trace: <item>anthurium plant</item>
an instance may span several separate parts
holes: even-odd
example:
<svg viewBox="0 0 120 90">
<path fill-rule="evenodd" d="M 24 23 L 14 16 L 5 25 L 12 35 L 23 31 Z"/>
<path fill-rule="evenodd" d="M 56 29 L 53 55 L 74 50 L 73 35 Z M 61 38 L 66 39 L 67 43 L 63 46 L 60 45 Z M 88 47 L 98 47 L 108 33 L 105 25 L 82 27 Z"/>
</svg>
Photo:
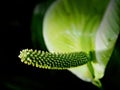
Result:
<svg viewBox="0 0 120 90">
<path fill-rule="evenodd" d="M 22 62 L 26 64 L 35 66 L 41 68 L 52 69 L 56 69 L 61 70 L 66 69 L 68 70 L 82 80 L 93 83 L 95 85 L 100 88 L 102 87 L 100 80 L 104 75 L 106 67 L 109 61 L 115 45 L 120 31 L 120 0 L 57 0 L 53 2 L 52 2 L 47 9 L 43 18 L 42 31 L 43 38 L 46 46 L 48 50 L 48 52 L 43 51 L 39 50 L 25 49 L 21 51 L 19 57 L 20 57 Z M 33 32 L 35 36 L 36 35 L 40 32 L 41 27 L 37 27 L 37 32 L 35 35 L 34 30 L 33 28 Z M 38 10 L 37 12 L 42 12 Z M 37 38 L 41 37 L 39 36 L 39 34 Z"/>
</svg>

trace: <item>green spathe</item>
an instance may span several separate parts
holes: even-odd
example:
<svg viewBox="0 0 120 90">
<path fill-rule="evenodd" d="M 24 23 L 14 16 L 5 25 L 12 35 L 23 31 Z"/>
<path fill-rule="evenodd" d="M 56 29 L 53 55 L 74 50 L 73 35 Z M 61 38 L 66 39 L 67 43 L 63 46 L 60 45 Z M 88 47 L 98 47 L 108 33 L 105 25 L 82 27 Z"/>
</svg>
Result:
<svg viewBox="0 0 120 90">
<path fill-rule="evenodd" d="M 120 17 L 119 5 L 120 1 L 118 0 L 57 0 L 51 5 L 47 11 L 44 19 L 43 28 L 43 32 L 45 43 L 49 51 L 52 52 L 78 52 L 82 51 L 88 53 L 93 60 L 87 64 L 78 67 L 67 69 L 70 71 L 76 75 L 76 76 L 85 81 L 91 82 L 97 86 L 101 88 L 101 84 L 99 80 L 100 79 L 104 76 L 105 69 L 109 60 L 115 45 L 120 29 Z M 89 53 L 93 51 L 95 51 L 94 53 L 90 54 Z"/>
</svg>

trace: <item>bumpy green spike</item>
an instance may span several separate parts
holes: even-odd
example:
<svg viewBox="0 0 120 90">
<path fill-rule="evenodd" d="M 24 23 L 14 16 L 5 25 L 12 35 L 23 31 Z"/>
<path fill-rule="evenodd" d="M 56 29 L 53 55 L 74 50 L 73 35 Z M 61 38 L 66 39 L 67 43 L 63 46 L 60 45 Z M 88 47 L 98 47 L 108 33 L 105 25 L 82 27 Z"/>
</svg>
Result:
<svg viewBox="0 0 120 90">
<path fill-rule="evenodd" d="M 88 57 L 86 53 L 84 52 L 79 52 L 63 53 L 56 53 L 46 52 L 38 50 L 37 52 L 37 50 L 33 51 L 32 49 L 28 50 L 30 49 L 25 49 L 21 51 L 19 57 L 20 59 L 21 57 L 21 62 L 24 62 L 26 64 L 35 66 L 40 68 L 51 69 L 65 69 L 79 66 L 87 63 L 88 61 Z"/>
</svg>

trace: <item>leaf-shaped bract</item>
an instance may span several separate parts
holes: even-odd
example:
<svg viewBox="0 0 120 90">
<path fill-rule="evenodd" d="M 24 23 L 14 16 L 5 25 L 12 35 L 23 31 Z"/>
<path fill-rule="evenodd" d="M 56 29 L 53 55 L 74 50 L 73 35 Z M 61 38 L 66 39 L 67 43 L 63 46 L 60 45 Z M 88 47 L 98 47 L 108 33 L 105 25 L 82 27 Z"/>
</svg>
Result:
<svg viewBox="0 0 120 90">
<path fill-rule="evenodd" d="M 43 32 L 45 43 L 47 47 L 50 52 L 63 52 L 61 53 L 68 52 L 77 52 L 82 51 L 88 53 L 94 51 L 96 52 L 91 56 L 93 60 L 87 64 L 74 68 L 67 69 L 72 72 L 77 76 L 83 80 L 91 82 L 99 87 L 101 87 L 101 83 L 100 85 L 99 80 L 100 79 L 104 76 L 105 69 L 114 48 L 118 35 L 120 31 L 120 12 L 119 8 L 120 4 L 120 0 L 56 0 L 49 8 L 46 13 L 44 20 L 43 27 Z"/>
<path fill-rule="evenodd" d="M 88 58 L 87 54 L 83 52 L 79 52 L 65 53 L 54 53 L 46 52 L 38 50 L 37 52 L 37 50 L 33 51 L 32 49 L 28 50 L 29 49 L 25 49 L 21 51 L 19 57 L 22 59 L 20 60 L 26 64 L 35 66 L 40 68 L 53 69 L 66 69 L 75 67 L 80 66 L 87 63 L 88 62 Z"/>
</svg>

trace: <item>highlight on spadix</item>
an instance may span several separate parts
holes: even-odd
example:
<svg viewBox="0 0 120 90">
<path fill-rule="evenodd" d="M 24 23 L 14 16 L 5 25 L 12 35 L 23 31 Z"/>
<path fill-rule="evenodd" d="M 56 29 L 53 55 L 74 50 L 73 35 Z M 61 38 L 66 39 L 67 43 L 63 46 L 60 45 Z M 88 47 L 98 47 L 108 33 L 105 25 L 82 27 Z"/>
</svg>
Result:
<svg viewBox="0 0 120 90">
<path fill-rule="evenodd" d="M 64 69 L 73 68 L 79 66 L 80 66 L 87 63 L 88 61 L 88 57 L 86 53 L 84 52 L 79 52 L 63 53 L 56 53 L 46 52 L 38 50 L 39 51 L 35 50 L 34 51 L 31 49 L 25 49 L 21 51 L 20 52 L 20 53 L 19 57 L 23 63 L 37 67 L 41 68 L 50 69 Z"/>
</svg>

